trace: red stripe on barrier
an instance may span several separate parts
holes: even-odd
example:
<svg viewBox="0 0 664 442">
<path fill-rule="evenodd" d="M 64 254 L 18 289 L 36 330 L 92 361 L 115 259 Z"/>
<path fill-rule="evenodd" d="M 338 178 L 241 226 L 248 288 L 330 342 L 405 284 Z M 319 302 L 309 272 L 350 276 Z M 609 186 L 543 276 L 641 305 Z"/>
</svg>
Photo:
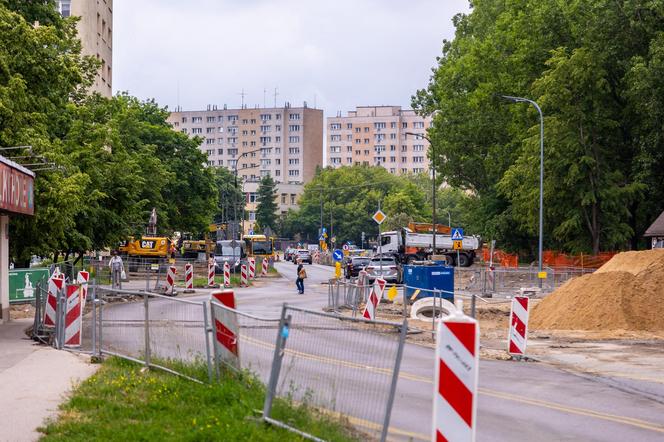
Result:
<svg viewBox="0 0 664 442">
<path fill-rule="evenodd" d="M 526 330 L 526 326 L 524 322 L 515 314 L 513 314 L 512 319 L 512 325 L 518 333 L 520 336 L 525 337 Z"/>
<path fill-rule="evenodd" d="M 526 297 L 522 297 L 518 296 L 513 299 L 515 299 L 519 302 L 524 309 L 524 310 L 528 311 L 528 298 Z"/>
<path fill-rule="evenodd" d="M 70 339 L 65 342 L 66 345 L 80 346 L 81 342 L 80 337 L 80 331 L 77 331 Z"/>
<path fill-rule="evenodd" d="M 518 355 L 522 354 L 522 352 L 520 348 L 512 341 L 510 341 L 509 346 L 509 353 Z"/>
<path fill-rule="evenodd" d="M 238 354 L 237 340 L 235 334 L 231 330 L 226 327 L 219 321 L 215 320 L 216 333 L 216 337 L 218 341 L 232 353 L 236 355 Z"/>
<path fill-rule="evenodd" d="M 475 325 L 472 323 L 452 322 L 448 322 L 444 324 L 456 337 L 459 341 L 469 352 L 473 356 L 475 356 Z"/>
<path fill-rule="evenodd" d="M 439 362 L 439 384 L 438 389 L 439 393 L 466 423 L 470 427 L 472 427 L 473 401 L 473 395 L 454 373 L 445 363 L 442 359 Z"/>
<path fill-rule="evenodd" d="M 448 442 L 448 440 L 439 432 L 441 431 L 436 431 L 436 442 Z"/>
</svg>

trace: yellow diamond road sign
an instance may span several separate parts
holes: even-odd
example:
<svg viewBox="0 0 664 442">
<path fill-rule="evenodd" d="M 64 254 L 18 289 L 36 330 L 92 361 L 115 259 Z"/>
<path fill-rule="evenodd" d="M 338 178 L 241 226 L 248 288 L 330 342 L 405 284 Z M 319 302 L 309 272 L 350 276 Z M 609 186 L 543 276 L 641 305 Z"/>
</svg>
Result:
<svg viewBox="0 0 664 442">
<path fill-rule="evenodd" d="M 382 224 L 382 222 L 386 219 L 386 215 L 380 210 L 379 210 L 377 211 L 376 211 L 372 218 L 378 224 Z"/>
</svg>

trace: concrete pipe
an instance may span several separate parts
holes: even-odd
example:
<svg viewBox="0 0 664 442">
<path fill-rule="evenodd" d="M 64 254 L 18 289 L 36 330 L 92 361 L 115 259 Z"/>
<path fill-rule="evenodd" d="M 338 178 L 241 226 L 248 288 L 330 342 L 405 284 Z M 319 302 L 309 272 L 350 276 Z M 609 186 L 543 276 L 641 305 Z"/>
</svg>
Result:
<svg viewBox="0 0 664 442">
<path fill-rule="evenodd" d="M 425 320 L 431 320 L 434 312 L 434 297 L 426 297 L 418 300 L 412 304 L 410 318 L 427 321 Z M 444 299 L 436 298 L 436 317 L 440 318 L 441 317 L 446 316 L 457 310 L 454 304 Z"/>
</svg>

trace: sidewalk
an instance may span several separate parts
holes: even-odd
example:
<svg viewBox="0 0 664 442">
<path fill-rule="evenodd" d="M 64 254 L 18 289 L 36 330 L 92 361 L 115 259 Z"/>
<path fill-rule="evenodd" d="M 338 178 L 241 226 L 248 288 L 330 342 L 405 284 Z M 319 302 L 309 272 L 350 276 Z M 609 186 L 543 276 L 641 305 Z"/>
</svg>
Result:
<svg viewBox="0 0 664 442">
<path fill-rule="evenodd" d="M 0 325 L 0 441 L 36 441 L 41 435 L 35 430 L 44 423 L 47 418 L 56 415 L 58 405 L 63 401 L 73 385 L 93 374 L 98 369 L 96 365 L 89 364 L 88 357 L 79 356 L 67 351 L 59 351 L 47 346 L 37 344 L 26 337 L 24 330 L 32 323 L 32 319 L 19 319 Z"/>
</svg>

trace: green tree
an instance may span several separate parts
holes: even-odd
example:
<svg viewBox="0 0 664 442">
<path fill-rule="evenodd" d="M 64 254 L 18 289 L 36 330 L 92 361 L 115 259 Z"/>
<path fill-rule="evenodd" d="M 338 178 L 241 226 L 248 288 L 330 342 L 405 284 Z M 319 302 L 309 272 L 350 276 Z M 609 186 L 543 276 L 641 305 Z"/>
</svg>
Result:
<svg viewBox="0 0 664 442">
<path fill-rule="evenodd" d="M 268 227 L 273 231 L 277 228 L 277 210 L 278 208 L 276 200 L 277 193 L 276 184 L 270 175 L 265 175 L 260 181 L 257 191 L 258 202 L 256 212 L 256 222 L 262 231 Z"/>
<path fill-rule="evenodd" d="M 215 169 L 215 183 L 218 195 L 218 202 L 215 217 L 215 222 L 225 223 L 229 223 L 235 220 L 236 213 L 241 215 L 244 205 L 244 196 L 241 190 L 242 186 L 242 177 L 237 177 L 228 169 L 224 167 L 219 167 Z"/>
</svg>

